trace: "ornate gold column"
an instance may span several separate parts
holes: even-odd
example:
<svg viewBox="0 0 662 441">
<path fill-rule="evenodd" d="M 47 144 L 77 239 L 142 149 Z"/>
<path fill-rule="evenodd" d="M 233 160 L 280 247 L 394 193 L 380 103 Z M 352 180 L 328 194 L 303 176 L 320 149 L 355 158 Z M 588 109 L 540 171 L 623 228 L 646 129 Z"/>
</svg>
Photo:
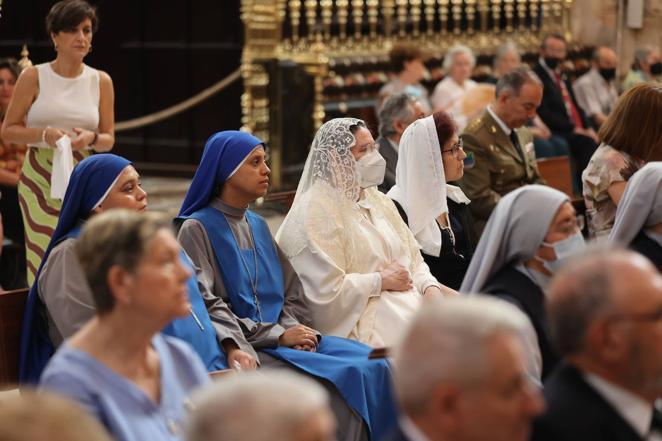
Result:
<svg viewBox="0 0 662 441">
<path fill-rule="evenodd" d="M 242 125 L 241 130 L 249 131 L 269 144 L 272 173 L 272 182 L 274 187 L 280 186 L 281 172 L 282 147 L 279 139 L 270 139 L 269 110 L 270 102 L 268 92 L 270 79 L 265 67 L 266 62 L 276 59 L 278 46 L 282 38 L 282 8 L 276 7 L 273 0 L 242 0 L 241 9 L 241 18 L 244 24 L 245 34 L 245 42 L 242 56 L 241 71 L 244 87 L 244 92 L 241 97 L 242 115 Z M 298 35 L 293 28 L 293 45 L 298 39 Z"/>
</svg>

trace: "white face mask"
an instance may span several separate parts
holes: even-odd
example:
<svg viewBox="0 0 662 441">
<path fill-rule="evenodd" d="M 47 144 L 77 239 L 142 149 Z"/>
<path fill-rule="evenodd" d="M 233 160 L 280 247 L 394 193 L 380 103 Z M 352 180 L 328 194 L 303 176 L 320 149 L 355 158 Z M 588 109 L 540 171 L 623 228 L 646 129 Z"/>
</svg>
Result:
<svg viewBox="0 0 662 441">
<path fill-rule="evenodd" d="M 386 162 L 384 158 L 375 149 L 375 151 L 366 154 L 357 161 L 357 163 L 359 174 L 359 183 L 361 188 L 368 188 L 379 185 L 383 182 L 385 174 Z"/>
<path fill-rule="evenodd" d="M 567 260 L 570 257 L 586 248 L 586 244 L 581 232 L 578 231 L 571 236 L 558 242 L 552 243 L 543 242 L 542 245 L 553 248 L 557 258 L 553 261 L 546 261 L 537 256 L 533 256 L 538 260 L 540 260 L 546 269 L 553 274 L 559 271 L 561 267 Z"/>
</svg>

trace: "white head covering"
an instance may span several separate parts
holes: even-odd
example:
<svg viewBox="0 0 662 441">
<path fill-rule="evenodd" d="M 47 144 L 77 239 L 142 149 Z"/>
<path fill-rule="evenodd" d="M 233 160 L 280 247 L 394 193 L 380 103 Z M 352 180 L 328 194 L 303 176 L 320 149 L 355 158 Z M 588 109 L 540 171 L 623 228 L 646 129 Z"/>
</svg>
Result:
<svg viewBox="0 0 662 441">
<path fill-rule="evenodd" d="M 480 292 L 491 277 L 512 261 L 520 261 L 527 260 L 533 257 L 542 243 L 557 212 L 563 203 L 569 201 L 568 196 L 561 192 L 546 186 L 536 185 L 527 185 L 511 192 L 502 198 L 496 206 L 487 223 L 459 291 L 466 292 Z"/>
<path fill-rule="evenodd" d="M 353 259 L 360 259 L 361 236 L 357 231 L 357 216 L 360 216 L 357 202 L 361 193 L 359 170 L 355 159 L 350 149 L 355 145 L 356 141 L 349 128 L 363 122 L 353 118 L 337 118 L 327 122 L 320 127 L 313 141 L 297 190 L 293 204 L 276 235 L 276 239 L 283 252 L 289 257 L 295 256 L 312 243 L 330 257 L 339 268 L 351 268 Z M 364 189 L 364 198 L 388 220 L 403 242 L 415 241 L 391 201 L 374 188 Z"/>
<path fill-rule="evenodd" d="M 662 223 L 662 162 L 650 162 L 635 173 L 628 182 L 624 193 L 618 205 L 614 225 L 609 236 L 609 240 L 623 245 L 628 246 L 643 228 Z"/>
<path fill-rule="evenodd" d="M 408 225 L 425 253 L 434 256 L 439 256 L 442 243 L 442 237 L 436 219 L 443 213 L 448 213 L 447 196 L 456 202 L 466 204 L 470 202 L 459 187 L 446 184 L 441 149 L 433 117 L 429 116 L 415 121 L 405 129 L 399 144 L 398 160 L 396 168 L 396 183 L 388 193 L 389 197 L 398 202 L 407 214 Z"/>
</svg>

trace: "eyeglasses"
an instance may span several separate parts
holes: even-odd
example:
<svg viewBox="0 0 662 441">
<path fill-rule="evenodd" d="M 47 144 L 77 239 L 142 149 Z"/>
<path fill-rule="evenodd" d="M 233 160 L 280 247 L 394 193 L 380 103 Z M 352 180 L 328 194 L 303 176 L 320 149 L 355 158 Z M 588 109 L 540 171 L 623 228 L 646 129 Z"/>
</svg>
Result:
<svg viewBox="0 0 662 441">
<path fill-rule="evenodd" d="M 460 155 L 460 151 L 464 152 L 463 147 L 463 143 L 462 139 L 459 139 L 457 143 L 453 144 L 449 149 L 441 151 L 442 155 L 444 153 L 451 152 L 453 156 L 457 157 Z"/>
<path fill-rule="evenodd" d="M 610 320 L 617 321 L 627 321 L 650 322 L 657 322 L 662 321 L 662 307 L 656 311 L 642 313 L 622 314 L 615 314 L 609 317 Z"/>
</svg>

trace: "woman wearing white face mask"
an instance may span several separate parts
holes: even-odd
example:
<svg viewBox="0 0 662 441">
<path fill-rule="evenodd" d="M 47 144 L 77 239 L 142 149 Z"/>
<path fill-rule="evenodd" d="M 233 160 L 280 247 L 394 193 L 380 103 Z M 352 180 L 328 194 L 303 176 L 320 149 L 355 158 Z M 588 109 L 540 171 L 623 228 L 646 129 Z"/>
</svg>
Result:
<svg viewBox="0 0 662 441">
<path fill-rule="evenodd" d="M 438 296 L 455 293 L 437 282 L 422 259 L 416 240 L 400 217 L 392 201 L 375 188 L 383 179 L 386 164 L 377 150 L 372 136 L 360 119 L 342 118 L 324 123 L 315 136 L 297 192 L 293 206 L 278 232 L 276 240 L 287 256 L 301 279 L 313 318 L 313 325 L 323 333 L 355 339 L 373 346 L 391 345 L 396 341 L 420 305 L 424 296 Z"/>
<path fill-rule="evenodd" d="M 566 258 L 585 247 L 574 208 L 565 194 L 546 186 L 528 185 L 511 192 L 500 200 L 487 223 L 464 279 L 460 291 L 468 293 L 477 292 L 490 294 L 513 303 L 527 314 L 536 332 L 542 360 L 542 374 L 543 380 L 558 361 L 558 357 L 552 347 L 546 330 L 545 303 L 544 291 L 551 277 L 562 265 Z"/>
</svg>

